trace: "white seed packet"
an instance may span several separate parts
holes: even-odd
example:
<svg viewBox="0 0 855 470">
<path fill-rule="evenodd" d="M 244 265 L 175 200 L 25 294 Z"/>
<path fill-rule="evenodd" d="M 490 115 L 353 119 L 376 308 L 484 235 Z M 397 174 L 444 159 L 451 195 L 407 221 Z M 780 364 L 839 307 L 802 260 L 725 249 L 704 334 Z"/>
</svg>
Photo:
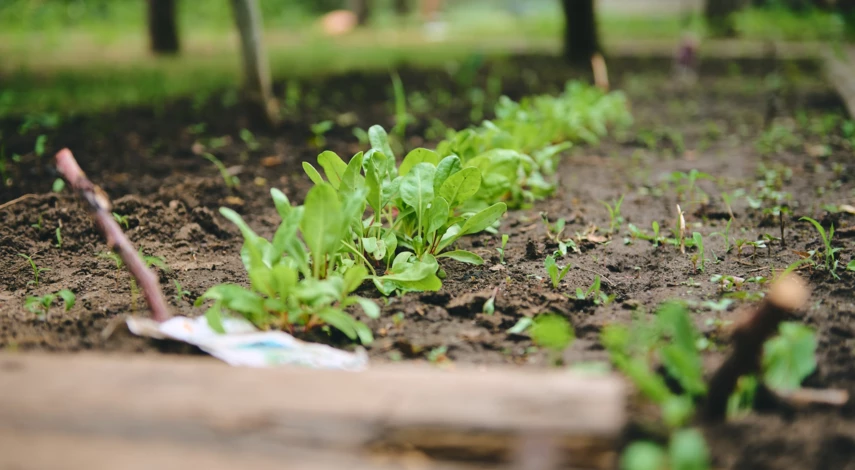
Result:
<svg viewBox="0 0 855 470">
<path fill-rule="evenodd" d="M 248 321 L 240 318 L 223 318 L 223 327 L 227 333 L 221 334 L 211 329 L 205 317 L 189 318 L 178 315 L 160 324 L 150 319 L 129 317 L 126 321 L 129 330 L 136 335 L 160 339 L 170 339 L 191 344 L 233 366 L 254 367 L 263 368 L 284 365 L 293 365 L 319 369 L 332 369 L 354 371 L 364 370 L 368 364 L 368 357 L 366 351 L 359 347 L 355 353 L 343 351 L 326 345 L 301 341 L 286 333 L 279 331 L 260 331 Z"/>
</svg>

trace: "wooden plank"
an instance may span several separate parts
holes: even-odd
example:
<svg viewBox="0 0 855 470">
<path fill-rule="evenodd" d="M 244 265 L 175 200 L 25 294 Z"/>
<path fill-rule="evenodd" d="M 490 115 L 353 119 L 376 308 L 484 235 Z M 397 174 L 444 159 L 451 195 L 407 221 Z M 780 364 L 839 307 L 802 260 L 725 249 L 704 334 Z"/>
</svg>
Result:
<svg viewBox="0 0 855 470">
<path fill-rule="evenodd" d="M 610 468 L 614 463 L 614 447 L 626 419 L 624 382 L 620 378 L 579 376 L 566 372 L 461 368 L 450 371 L 413 365 L 378 366 L 356 373 L 289 368 L 263 370 L 231 367 L 207 358 L 78 355 L 62 356 L 0 354 L 0 432 L 31 436 L 58 436 L 83 440 L 76 447 L 96 449 L 105 438 L 116 439 L 137 450 L 140 459 L 151 461 L 158 452 L 144 452 L 146 446 L 169 444 L 190 453 L 193 446 L 284 462 L 293 452 L 310 450 L 356 455 L 367 452 L 384 455 L 413 448 L 440 459 L 472 458 L 505 463 L 512 457 L 518 437 L 538 433 L 551 436 L 563 450 L 562 461 L 578 468 Z M 25 448 L 0 438 L 0 464 L 25 460 Z"/>
</svg>

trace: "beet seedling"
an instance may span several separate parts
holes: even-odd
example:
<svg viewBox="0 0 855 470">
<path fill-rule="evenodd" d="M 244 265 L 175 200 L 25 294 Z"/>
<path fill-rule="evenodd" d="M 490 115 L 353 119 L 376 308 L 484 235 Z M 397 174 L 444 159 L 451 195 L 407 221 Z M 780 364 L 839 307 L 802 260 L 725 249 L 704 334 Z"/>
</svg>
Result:
<svg viewBox="0 0 855 470">
<path fill-rule="evenodd" d="M 498 249 L 497 247 L 496 249 L 500 256 L 500 264 L 505 264 L 505 252 L 506 246 L 509 240 L 509 235 L 507 234 L 502 234 L 501 239 L 501 245 Z"/>
<path fill-rule="evenodd" d="M 568 264 L 562 268 L 557 265 L 554 255 L 548 255 L 545 260 L 544 266 L 551 281 L 552 286 L 554 289 L 558 289 L 560 283 L 568 273 L 572 265 Z"/>
<path fill-rule="evenodd" d="M 545 313 L 537 316 L 533 319 L 528 330 L 532 340 L 536 345 L 548 349 L 550 358 L 549 362 L 556 365 L 561 364 L 561 355 L 566 348 L 570 346 L 575 339 L 575 333 L 572 326 L 567 319 L 562 316 L 552 313 Z"/>
<path fill-rule="evenodd" d="M 624 199 L 624 195 L 623 195 L 611 205 L 604 201 L 600 201 L 606 208 L 609 214 L 610 221 L 609 232 L 611 235 L 617 232 L 624 221 L 624 219 L 621 215 L 621 206 Z"/>
<path fill-rule="evenodd" d="M 129 216 L 127 215 L 122 215 L 112 211 L 112 215 L 115 221 L 126 229 L 126 230 L 129 229 Z"/>
<path fill-rule="evenodd" d="M 64 303 L 64 311 L 67 312 L 74 306 L 76 298 L 74 294 L 70 290 L 64 289 L 54 293 L 45 295 L 40 297 L 34 296 L 27 297 L 25 301 L 25 308 L 32 313 L 40 314 L 39 316 L 43 318 L 47 316 L 51 307 L 57 298 L 61 298 Z"/>
<path fill-rule="evenodd" d="M 591 286 L 587 290 L 577 287 L 575 294 L 575 298 L 578 300 L 583 300 L 590 299 L 596 305 L 607 305 L 613 301 L 615 297 L 615 294 L 609 295 L 601 291 L 601 280 L 600 276 L 596 276 Z"/>
<path fill-rule="evenodd" d="M 238 177 L 230 173 L 228 168 L 217 157 L 210 153 L 205 153 L 201 156 L 213 164 L 217 168 L 226 187 L 230 190 L 233 190 L 240 186 L 240 181 Z"/>
<path fill-rule="evenodd" d="M 34 279 L 27 282 L 27 285 L 33 284 L 37 287 L 39 285 L 41 273 L 52 270 L 48 268 L 42 268 L 38 267 L 32 258 L 28 255 L 22 253 L 18 253 L 18 255 L 26 259 L 28 262 L 32 270 Z"/>
<path fill-rule="evenodd" d="M 839 278 L 836 273 L 838 265 L 838 261 L 835 254 L 841 250 L 841 248 L 834 248 L 831 243 L 834 235 L 834 228 L 833 223 L 827 233 L 819 222 L 807 216 L 800 218 L 801 221 L 806 221 L 811 223 L 819 234 L 824 246 L 823 252 L 825 261 L 824 266 L 835 278 Z"/>
<path fill-rule="evenodd" d="M 311 125 L 310 129 L 313 135 L 311 142 L 316 148 L 320 148 L 326 145 L 326 141 L 325 134 L 331 130 L 335 126 L 334 121 L 330 120 L 325 120 Z"/>
</svg>

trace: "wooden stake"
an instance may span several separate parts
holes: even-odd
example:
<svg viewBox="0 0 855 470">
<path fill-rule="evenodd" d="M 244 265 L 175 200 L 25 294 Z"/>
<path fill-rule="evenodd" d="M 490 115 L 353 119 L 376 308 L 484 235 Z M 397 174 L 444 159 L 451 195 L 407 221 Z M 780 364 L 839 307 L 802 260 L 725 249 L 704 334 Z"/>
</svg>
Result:
<svg viewBox="0 0 855 470">
<path fill-rule="evenodd" d="M 764 342 L 776 333 L 781 322 L 791 313 L 802 307 L 807 301 L 809 292 L 803 281 L 796 275 L 790 274 L 772 284 L 764 300 L 754 312 L 745 316 L 733 326 L 731 334 L 733 349 L 730 355 L 714 374 L 709 383 L 709 390 L 704 412 L 704 416 L 707 421 L 716 422 L 722 421 L 726 418 L 727 402 L 734 390 L 738 380 L 741 376 L 758 372 L 760 367 Z"/>
<path fill-rule="evenodd" d="M 262 32 L 262 21 L 260 9 L 257 0 L 231 0 L 235 19 L 240 35 L 245 85 L 251 99 L 259 106 L 259 110 L 269 124 L 273 126 L 277 125 L 280 119 L 278 103 L 273 94 L 271 77 L 268 59 L 263 43 Z"/>
<path fill-rule="evenodd" d="M 100 232 L 105 237 L 108 247 L 119 255 L 134 277 L 143 293 L 152 314 L 153 319 L 159 322 L 167 320 L 170 316 L 167 304 L 156 276 L 145 264 L 112 215 L 112 208 L 109 198 L 104 191 L 89 180 L 79 166 L 70 150 L 66 148 L 59 151 L 56 155 L 56 162 L 58 171 L 68 183 L 86 203 L 91 216 Z"/>
</svg>

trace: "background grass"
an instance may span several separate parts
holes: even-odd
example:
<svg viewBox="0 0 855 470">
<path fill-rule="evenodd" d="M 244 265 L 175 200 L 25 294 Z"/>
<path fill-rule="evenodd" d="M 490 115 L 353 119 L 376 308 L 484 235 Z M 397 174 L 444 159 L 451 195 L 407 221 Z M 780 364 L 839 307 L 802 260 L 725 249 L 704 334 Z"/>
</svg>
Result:
<svg viewBox="0 0 855 470">
<path fill-rule="evenodd" d="M 96 112 L 120 107 L 155 103 L 181 96 L 198 97 L 235 88 L 240 84 L 238 44 L 227 1 L 178 1 L 182 49 L 181 56 L 170 58 L 152 57 L 148 52 L 143 1 L 135 0 L 3 0 L 0 9 L 0 116 L 53 112 L 65 114 Z M 455 0 L 447 3 L 448 36 L 441 42 L 430 42 L 415 18 L 398 19 L 382 0 L 370 26 L 339 38 L 324 37 L 317 28 L 317 10 L 336 0 L 265 0 L 261 2 L 264 12 L 265 40 L 276 80 L 357 69 L 382 69 L 403 61 L 428 66 L 461 59 L 475 52 L 493 54 L 524 50 L 558 53 L 563 25 L 559 3 L 554 0 Z M 839 40 L 843 35 L 842 21 L 834 14 L 819 11 L 799 12 L 775 9 L 743 11 L 737 16 L 737 26 L 743 39 L 805 41 Z M 672 45 L 687 29 L 703 36 L 703 24 L 697 17 L 687 23 L 679 11 L 650 14 L 600 11 L 600 26 L 606 48 L 642 40 L 660 40 Z"/>
</svg>

